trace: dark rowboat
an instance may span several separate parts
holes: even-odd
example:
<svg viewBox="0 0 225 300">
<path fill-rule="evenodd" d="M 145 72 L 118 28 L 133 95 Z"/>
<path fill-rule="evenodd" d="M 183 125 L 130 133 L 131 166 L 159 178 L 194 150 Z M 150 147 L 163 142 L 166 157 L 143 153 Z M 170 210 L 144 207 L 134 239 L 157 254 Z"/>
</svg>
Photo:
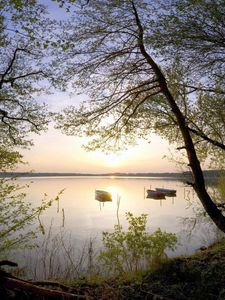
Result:
<svg viewBox="0 0 225 300">
<path fill-rule="evenodd" d="M 172 189 L 158 188 L 154 189 L 158 192 L 161 192 L 165 194 L 165 196 L 176 196 L 176 190 Z"/>
<path fill-rule="evenodd" d="M 148 189 L 147 192 L 147 198 L 158 199 L 165 199 L 165 193 L 159 191 L 153 190 Z"/>
</svg>

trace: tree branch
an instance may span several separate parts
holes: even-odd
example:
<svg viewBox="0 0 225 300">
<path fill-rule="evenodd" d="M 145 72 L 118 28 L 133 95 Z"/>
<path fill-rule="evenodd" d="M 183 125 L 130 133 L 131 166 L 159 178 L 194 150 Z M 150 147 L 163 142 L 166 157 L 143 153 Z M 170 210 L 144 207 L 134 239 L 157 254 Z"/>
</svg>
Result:
<svg viewBox="0 0 225 300">
<path fill-rule="evenodd" d="M 8 79 L 2 80 L 2 84 L 5 83 L 11 83 L 12 87 L 13 85 L 13 83 L 18 79 L 26 78 L 27 77 L 40 74 L 44 74 L 41 70 L 40 71 L 36 71 L 25 74 L 19 75 L 15 77 L 12 77 Z"/>
<path fill-rule="evenodd" d="M 202 132 L 196 130 L 188 126 L 189 131 L 190 131 L 196 135 L 200 137 L 204 140 L 214 145 L 215 146 L 220 148 L 225 151 L 225 144 L 219 142 L 210 138 Z"/>
<path fill-rule="evenodd" d="M 12 69 L 16 59 L 18 51 L 19 52 L 24 52 L 30 54 L 32 54 L 26 49 L 20 48 L 16 48 L 13 53 L 13 55 L 11 61 L 10 61 L 8 66 L 4 72 L 5 73 L 0 74 L 1 78 L 0 83 L 0 89 L 1 89 L 4 82 L 4 78 L 9 74 Z"/>
<path fill-rule="evenodd" d="M 225 95 L 225 91 L 222 91 L 224 90 L 209 87 L 205 88 L 207 87 L 198 87 L 190 85 L 182 85 L 185 87 L 193 89 L 191 92 L 198 91 L 210 92 L 218 94 Z"/>
<path fill-rule="evenodd" d="M 34 126 L 37 130 L 39 129 L 39 125 L 36 124 L 32 121 L 30 119 L 21 117 L 22 118 L 18 117 L 13 117 L 7 116 L 6 118 L 10 120 L 23 121 L 25 121 L 29 123 Z M 11 125 L 7 123 L 9 126 Z"/>
</svg>

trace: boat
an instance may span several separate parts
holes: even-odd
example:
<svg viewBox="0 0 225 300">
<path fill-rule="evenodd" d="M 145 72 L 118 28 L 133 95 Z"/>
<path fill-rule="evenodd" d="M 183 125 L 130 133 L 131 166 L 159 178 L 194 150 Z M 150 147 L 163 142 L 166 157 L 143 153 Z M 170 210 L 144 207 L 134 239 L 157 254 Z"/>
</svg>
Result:
<svg viewBox="0 0 225 300">
<path fill-rule="evenodd" d="M 172 189 L 159 188 L 155 188 L 156 191 L 161 192 L 165 194 L 165 196 L 172 197 L 172 196 L 176 196 L 176 190 Z"/>
<path fill-rule="evenodd" d="M 150 189 L 146 190 L 147 192 L 147 198 L 158 199 L 165 199 L 165 193 L 163 192 L 158 191 L 154 190 L 151 190 Z"/>
<path fill-rule="evenodd" d="M 112 201 L 112 194 L 110 192 L 102 190 L 96 190 L 95 193 L 95 199 L 101 202 L 105 202 Z"/>
</svg>

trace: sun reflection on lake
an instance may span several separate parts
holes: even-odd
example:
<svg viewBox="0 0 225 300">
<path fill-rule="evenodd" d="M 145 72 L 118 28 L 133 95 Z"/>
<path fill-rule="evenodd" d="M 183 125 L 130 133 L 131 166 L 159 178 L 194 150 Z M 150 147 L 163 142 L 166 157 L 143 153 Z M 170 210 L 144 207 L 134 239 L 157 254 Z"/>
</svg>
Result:
<svg viewBox="0 0 225 300">
<path fill-rule="evenodd" d="M 116 200 L 118 199 L 120 195 L 118 187 L 114 186 L 108 186 L 106 189 L 107 191 L 111 193 L 112 197 L 113 202 L 114 201 L 118 201 Z"/>
</svg>

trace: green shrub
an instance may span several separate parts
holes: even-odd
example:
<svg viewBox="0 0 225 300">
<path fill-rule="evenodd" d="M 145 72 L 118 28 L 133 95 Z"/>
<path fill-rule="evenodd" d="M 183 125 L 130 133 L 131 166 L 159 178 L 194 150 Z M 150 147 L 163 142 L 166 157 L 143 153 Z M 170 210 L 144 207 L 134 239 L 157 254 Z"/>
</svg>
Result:
<svg viewBox="0 0 225 300">
<path fill-rule="evenodd" d="M 158 228 L 153 234 L 149 234 L 146 230 L 147 214 L 142 214 L 138 217 L 134 217 L 132 213 L 128 212 L 126 216 L 129 226 L 126 232 L 123 229 L 121 225 L 114 225 L 114 232 L 103 232 L 103 244 L 104 248 L 99 255 L 99 259 L 105 271 L 111 274 L 116 274 L 121 275 L 128 272 L 135 272 L 149 268 L 156 264 L 159 264 L 166 257 L 165 250 L 170 249 L 174 250 L 177 240 L 176 235 L 175 234 L 163 232 Z"/>
<path fill-rule="evenodd" d="M 44 233 L 44 228 L 40 221 L 40 215 L 47 209 L 51 206 L 54 201 L 58 201 L 59 197 L 62 192 L 63 191 L 59 192 L 56 198 L 51 199 L 47 199 L 47 195 L 45 195 L 40 205 L 36 207 L 32 207 L 31 203 L 25 201 L 26 197 L 26 193 L 25 191 L 28 185 L 22 186 L 16 183 L 16 179 L 7 179 L 1 178 L 0 181 L 0 259 L 7 258 L 10 251 L 33 246 L 33 241 L 37 236 L 40 232 Z"/>
</svg>

